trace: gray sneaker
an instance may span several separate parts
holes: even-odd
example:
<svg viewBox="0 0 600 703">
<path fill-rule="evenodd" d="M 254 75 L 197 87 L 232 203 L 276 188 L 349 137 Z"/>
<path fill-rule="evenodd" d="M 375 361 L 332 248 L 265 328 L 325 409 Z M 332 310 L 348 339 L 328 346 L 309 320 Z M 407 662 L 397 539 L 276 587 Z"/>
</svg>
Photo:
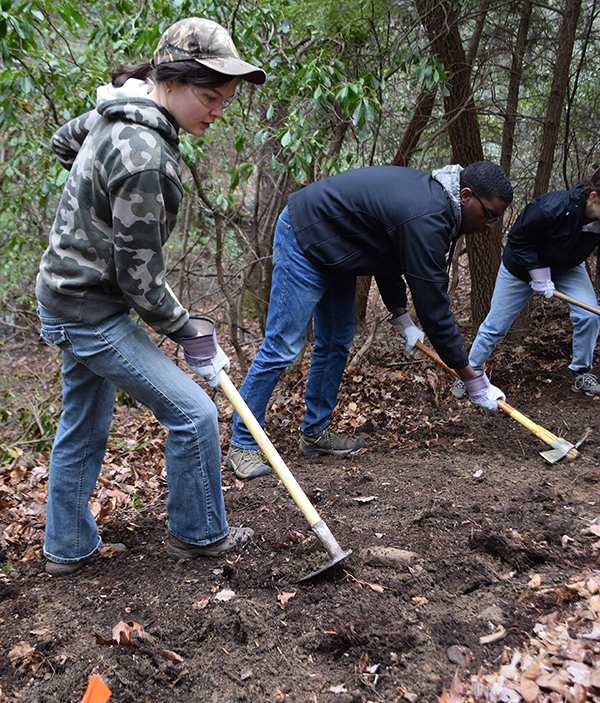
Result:
<svg viewBox="0 0 600 703">
<path fill-rule="evenodd" d="M 233 470 L 236 476 L 242 480 L 248 480 L 270 473 L 271 469 L 266 460 L 258 449 L 242 449 L 231 444 L 226 459 L 226 465 Z"/>
<path fill-rule="evenodd" d="M 362 448 L 366 446 L 366 442 L 361 438 L 345 438 L 335 432 L 328 426 L 318 434 L 314 435 L 308 435 L 302 432 L 299 445 L 299 449 L 307 455 L 344 455 Z"/>
<path fill-rule="evenodd" d="M 463 380 L 459 379 L 456 379 L 452 386 L 450 391 L 453 396 L 459 399 L 463 397 L 466 391 L 466 387 Z"/>
<path fill-rule="evenodd" d="M 250 528 L 236 527 L 231 527 L 229 533 L 223 538 L 213 543 L 202 546 L 190 544 L 182 541 L 170 533 L 168 535 L 168 539 L 166 547 L 166 552 L 169 557 L 176 560 L 189 559 L 200 557 L 215 557 L 233 548 L 242 546 L 248 542 L 254 535 L 254 531 Z"/>
<path fill-rule="evenodd" d="M 571 371 L 572 377 L 572 384 L 571 389 L 575 392 L 581 392 L 590 397 L 600 395 L 600 387 L 596 376 L 588 371 Z"/>
</svg>

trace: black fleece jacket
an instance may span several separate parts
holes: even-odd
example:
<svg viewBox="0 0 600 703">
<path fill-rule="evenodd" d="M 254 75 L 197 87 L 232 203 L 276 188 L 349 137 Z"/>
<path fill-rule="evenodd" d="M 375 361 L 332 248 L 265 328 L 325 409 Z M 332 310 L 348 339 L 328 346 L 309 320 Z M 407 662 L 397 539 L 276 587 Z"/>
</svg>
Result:
<svg viewBox="0 0 600 703">
<path fill-rule="evenodd" d="M 442 186 L 429 174 L 412 169 L 389 166 L 375 166 L 353 170 L 318 181 L 290 195 L 288 205 L 291 223 L 298 242 L 313 265 L 332 277 L 374 275 L 386 308 L 405 307 L 407 302 L 406 281 L 421 325 L 444 362 L 452 368 L 461 368 L 468 365 L 468 357 L 449 307 L 446 255 L 456 228 L 448 198 Z"/>
<path fill-rule="evenodd" d="M 503 256 L 503 263 L 511 274 L 523 281 L 530 281 L 530 269 L 550 267 L 553 272 L 563 273 L 583 262 L 600 243 L 600 221 L 585 218 L 586 199 L 580 184 L 571 190 L 550 192 L 533 199 L 521 212 L 510 231 Z M 592 227 L 591 231 L 583 230 L 585 226 Z"/>
</svg>

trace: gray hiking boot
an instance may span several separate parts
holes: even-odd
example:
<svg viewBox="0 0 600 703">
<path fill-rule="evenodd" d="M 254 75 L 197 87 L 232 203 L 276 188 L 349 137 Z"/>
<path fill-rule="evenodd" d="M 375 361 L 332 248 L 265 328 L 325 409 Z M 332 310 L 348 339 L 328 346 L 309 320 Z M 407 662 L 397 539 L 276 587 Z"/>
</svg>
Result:
<svg viewBox="0 0 600 703">
<path fill-rule="evenodd" d="M 271 467 L 266 463 L 266 459 L 258 449 L 242 449 L 231 444 L 226 459 L 226 465 L 233 470 L 236 476 L 242 480 L 248 480 L 270 473 Z"/>
<path fill-rule="evenodd" d="M 345 438 L 335 432 L 328 426 L 318 434 L 314 435 L 308 435 L 302 432 L 299 445 L 299 449 L 307 455 L 344 455 L 362 448 L 366 446 L 366 442 L 361 438 Z"/>
<path fill-rule="evenodd" d="M 189 559 L 200 557 L 212 557 L 217 556 L 233 548 L 242 546 L 250 540 L 254 536 L 254 531 L 250 528 L 236 527 L 232 527 L 227 535 L 223 538 L 213 543 L 202 546 L 190 544 L 182 541 L 169 532 L 166 549 L 167 555 L 171 558 L 176 560 Z"/>
<path fill-rule="evenodd" d="M 456 379 L 452 386 L 450 391 L 453 396 L 459 399 L 463 397 L 466 391 L 466 387 L 463 380 L 459 379 Z"/>
<path fill-rule="evenodd" d="M 571 371 L 572 377 L 572 384 L 571 389 L 575 392 L 581 392 L 590 397 L 594 397 L 600 395 L 600 387 L 596 376 L 588 371 Z"/>
</svg>

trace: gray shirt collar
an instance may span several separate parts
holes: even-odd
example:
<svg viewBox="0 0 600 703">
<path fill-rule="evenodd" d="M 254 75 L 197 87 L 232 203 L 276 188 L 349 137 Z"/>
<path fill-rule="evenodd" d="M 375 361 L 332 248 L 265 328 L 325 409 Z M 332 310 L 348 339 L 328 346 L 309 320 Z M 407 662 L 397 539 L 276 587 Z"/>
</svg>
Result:
<svg viewBox="0 0 600 703">
<path fill-rule="evenodd" d="M 449 201 L 451 208 L 452 215 L 455 225 L 454 237 L 459 235 L 462 217 L 462 211 L 460 199 L 460 174 L 464 167 L 457 164 L 455 165 L 449 165 L 433 171 L 431 175 L 442 186 Z"/>
</svg>

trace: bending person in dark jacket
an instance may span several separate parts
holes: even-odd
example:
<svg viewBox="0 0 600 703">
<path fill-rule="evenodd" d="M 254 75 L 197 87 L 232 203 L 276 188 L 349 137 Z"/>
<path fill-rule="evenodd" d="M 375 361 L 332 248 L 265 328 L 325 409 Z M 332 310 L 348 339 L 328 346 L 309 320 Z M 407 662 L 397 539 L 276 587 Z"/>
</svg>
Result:
<svg viewBox="0 0 600 703">
<path fill-rule="evenodd" d="M 548 298 L 552 297 L 555 285 L 562 292 L 591 305 L 597 305 L 593 286 L 585 268 L 585 260 L 600 243 L 600 172 L 570 190 L 550 192 L 534 199 L 522 211 L 510 231 L 496 283 L 490 310 L 478 332 L 469 354 L 469 362 L 474 368 L 481 369 L 499 341 L 505 336 L 516 318 L 534 292 Z M 572 390 L 591 396 L 600 395 L 600 386 L 591 371 L 594 350 L 600 327 L 600 317 L 577 306 L 569 305 L 574 328 L 573 339 L 573 358 L 569 367 L 572 374 Z M 452 392 L 459 397 L 462 390 L 457 380 Z"/>
<path fill-rule="evenodd" d="M 473 371 L 448 304 L 446 256 L 451 244 L 461 233 L 483 231 L 499 219 L 512 199 L 512 188 L 504 172 L 495 164 L 483 160 L 467 167 L 449 166 L 429 174 L 406 168 L 381 166 L 352 170 L 314 183 L 292 194 L 278 222 L 273 243 L 274 269 L 265 338 L 242 385 L 241 394 L 259 423 L 264 424 L 266 407 L 282 371 L 293 363 L 302 347 L 310 320 L 314 314 L 315 345 L 305 395 L 306 409 L 299 448 L 307 454 L 344 454 L 366 446 L 363 440 L 338 436 L 329 426 L 354 333 L 354 306 L 357 275 L 374 275 L 385 305 L 393 316 L 392 322 L 402 336 L 409 354 L 423 334 L 406 313 L 408 282 L 418 319 L 441 358 L 465 380 L 472 402 L 497 411 L 497 399 L 505 397 L 500 390 L 490 385 L 485 373 Z M 239 478 L 248 479 L 270 472 L 260 453 L 256 443 L 236 412 L 227 464 Z"/>
</svg>

